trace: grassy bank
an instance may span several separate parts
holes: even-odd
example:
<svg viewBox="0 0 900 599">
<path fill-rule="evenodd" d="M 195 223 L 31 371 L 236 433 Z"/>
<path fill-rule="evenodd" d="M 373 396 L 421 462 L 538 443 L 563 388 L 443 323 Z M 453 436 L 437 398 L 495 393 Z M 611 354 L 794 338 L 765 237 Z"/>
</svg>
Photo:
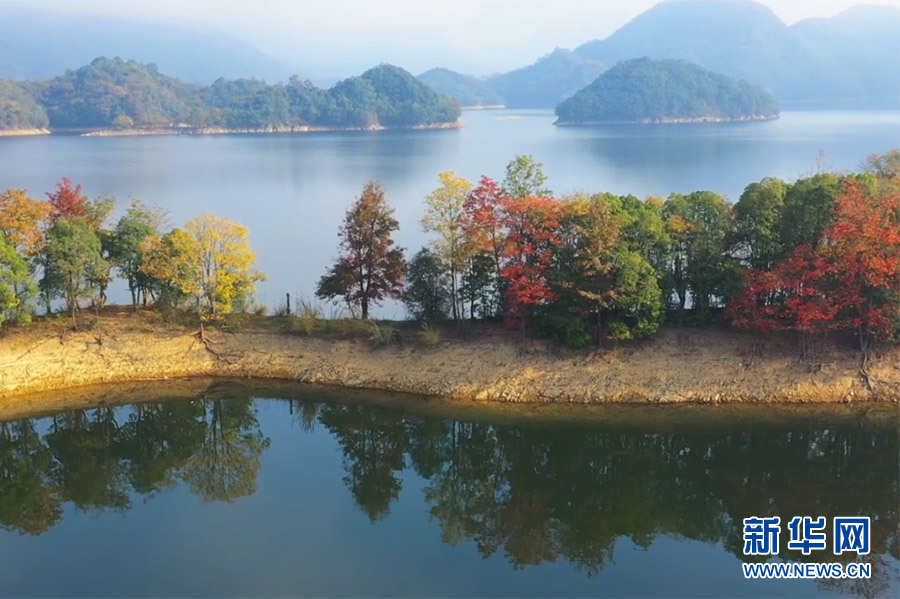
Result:
<svg viewBox="0 0 900 599">
<path fill-rule="evenodd" d="M 801 402 L 900 401 L 900 350 L 895 347 L 876 352 L 870 363 L 871 391 L 859 380 L 857 354 L 846 349 L 823 348 L 799 362 L 794 344 L 773 338 L 760 344 L 745 334 L 719 329 L 668 329 L 654 339 L 603 350 L 567 350 L 545 342 L 518 343 L 515 332 L 499 326 L 478 325 L 459 340 L 449 330 L 428 332 L 411 323 L 375 325 L 361 321 L 239 315 L 207 331 L 209 344 L 202 343 L 189 319 L 167 318 L 154 311 L 132 313 L 128 308 L 109 308 L 98 317 L 85 314 L 77 332 L 66 317 L 48 317 L 24 328 L 4 328 L 0 348 L 0 396 L 5 402 L 29 393 L 88 385 L 184 377 L 229 377 L 290 380 L 352 388 L 375 389 L 478 401 L 568 403 Z"/>
</svg>

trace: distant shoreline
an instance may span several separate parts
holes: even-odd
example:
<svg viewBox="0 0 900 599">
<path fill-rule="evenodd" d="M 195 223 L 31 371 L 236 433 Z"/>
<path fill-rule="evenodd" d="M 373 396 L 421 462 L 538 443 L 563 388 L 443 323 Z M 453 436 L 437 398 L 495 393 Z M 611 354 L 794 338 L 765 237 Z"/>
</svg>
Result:
<svg viewBox="0 0 900 599">
<path fill-rule="evenodd" d="M 492 110 L 500 110 L 508 108 L 505 104 L 491 104 L 489 105 L 460 106 L 460 110 L 467 111 Z"/>
<path fill-rule="evenodd" d="M 582 126 L 586 127 L 595 126 L 626 125 L 678 124 L 723 123 L 750 122 L 778 120 L 781 114 L 768 114 L 766 115 L 753 115 L 735 118 L 710 116 L 688 117 L 670 117 L 629 120 L 572 121 L 563 121 L 559 119 L 553 123 L 557 126 Z"/>
<path fill-rule="evenodd" d="M 286 126 L 258 128 L 194 127 L 179 126 L 175 127 L 135 128 L 118 129 L 112 128 L 71 128 L 0 130 L 0 137 L 11 137 L 49 135 L 74 135 L 84 137 L 123 137 L 181 135 L 239 135 L 262 134 L 295 134 L 325 132 L 367 132 L 401 130 L 432 130 L 457 129 L 463 126 L 460 121 L 449 123 L 437 123 L 396 127 L 388 127 L 380 125 L 365 127 Z"/>
<path fill-rule="evenodd" d="M 32 129 L 16 129 L 0 130 L 0 137 L 23 137 L 32 136 L 51 135 L 51 130 L 44 128 L 34 128 Z"/>
</svg>

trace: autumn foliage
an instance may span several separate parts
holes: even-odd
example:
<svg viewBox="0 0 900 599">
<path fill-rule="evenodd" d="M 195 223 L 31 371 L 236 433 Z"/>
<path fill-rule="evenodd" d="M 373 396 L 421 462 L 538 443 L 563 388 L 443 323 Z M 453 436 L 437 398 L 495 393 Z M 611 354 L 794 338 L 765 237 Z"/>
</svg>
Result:
<svg viewBox="0 0 900 599">
<path fill-rule="evenodd" d="M 500 207 L 499 223 L 505 232 L 507 243 L 501 255 L 502 265 L 499 273 L 506 283 L 507 306 L 512 320 L 521 321 L 527 317 L 530 308 L 556 299 L 556 294 L 550 284 L 548 274 L 554 258 L 555 248 L 559 241 L 561 206 L 555 198 L 530 196 L 523 198 L 504 198 Z"/>
<path fill-rule="evenodd" d="M 805 336 L 835 331 L 851 331 L 858 340 L 861 351 L 867 352 L 873 338 L 886 339 L 897 333 L 900 320 L 900 196 L 895 182 L 847 179 L 834 203 L 834 219 L 825 229 L 816 247 L 806 244 L 797 247 L 769 271 L 751 270 L 745 274 L 743 290 L 730 301 L 728 311 L 735 326 L 764 333 L 775 331 L 794 331 Z"/>
<path fill-rule="evenodd" d="M 83 217 L 87 216 L 89 206 L 89 202 L 87 198 L 82 192 L 82 187 L 80 184 L 74 185 L 68 177 L 64 177 L 57 185 L 55 191 L 46 193 L 49 199 L 50 209 L 50 218 L 54 222 L 62 218 L 79 217 Z"/>
<path fill-rule="evenodd" d="M 344 302 L 352 313 L 368 319 L 373 308 L 389 300 L 403 300 L 413 314 L 432 323 L 453 317 L 461 334 L 464 320 L 503 320 L 525 331 L 576 347 L 654 335 L 666 319 L 681 326 L 707 326 L 724 321 L 755 334 L 796 336 L 804 356 L 815 339 L 854 340 L 865 360 L 874 341 L 900 339 L 900 182 L 891 155 L 870 157 L 868 173 L 849 175 L 821 173 L 790 183 L 771 178 L 749 184 L 735 205 L 710 190 L 643 199 L 609 193 L 551 195 L 541 165 L 528 155 L 510 161 L 503 183 L 483 175 L 476 185 L 450 171 L 439 174 L 441 185 L 424 198 L 422 228 L 430 236 L 429 247 L 415 253 L 409 265 L 394 237 L 400 226 L 380 184 L 370 182 L 349 206 L 340 227 L 338 257 L 319 281 L 315 294 L 323 300 Z M 79 185 L 64 177 L 45 200 L 32 198 L 25 190 L 10 189 L 0 193 L 0 321 L 26 322 L 42 304 L 49 312 L 56 300 L 64 300 L 74 316 L 84 303 L 101 306 L 113 275 L 127 281 L 134 309 L 150 304 L 189 307 L 205 318 L 247 308 L 260 279 L 245 226 L 207 214 L 165 233 L 162 214 L 136 201 L 112 227 L 113 199 L 90 199 Z"/>
<path fill-rule="evenodd" d="M 31 198 L 25 190 L 10 189 L 0 193 L 0 232 L 5 238 L 7 242 L 27 256 L 34 256 L 39 252 L 44 234 L 43 228 L 50 214 L 51 207 L 48 202 Z"/>
</svg>

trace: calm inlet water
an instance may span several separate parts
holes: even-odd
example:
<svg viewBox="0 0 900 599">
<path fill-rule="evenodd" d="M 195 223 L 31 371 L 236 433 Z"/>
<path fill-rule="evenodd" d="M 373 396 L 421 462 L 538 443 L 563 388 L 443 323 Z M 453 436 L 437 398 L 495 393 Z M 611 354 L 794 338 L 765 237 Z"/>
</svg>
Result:
<svg viewBox="0 0 900 599">
<path fill-rule="evenodd" d="M 105 391 L 92 400 L 108 406 L 0 422 L 0 595 L 25 596 L 243 595 L 558 596 L 898 596 L 898 456 L 900 445 L 895 410 L 874 418 L 875 409 L 828 411 L 711 408 L 522 408 L 516 410 L 453 406 L 429 400 L 285 386 L 277 390 L 220 384 L 186 393 L 163 383 L 136 392 Z M 742 578 L 741 519 L 754 515 L 871 516 L 873 578 L 865 582 L 752 581 Z M 806 558 L 783 548 L 780 559 L 832 562 L 831 550 Z M 138 404 L 109 407 L 120 400 Z"/>
<path fill-rule="evenodd" d="M 343 213 L 368 180 L 383 181 L 402 228 L 397 241 L 414 253 L 425 241 L 419 226 L 424 196 L 438 185 L 437 173 L 451 169 L 475 181 L 484 173 L 502 179 L 505 165 L 516 154 L 532 154 L 545 165 L 550 187 L 559 194 L 577 190 L 604 191 L 641 196 L 710 189 L 736 200 L 747 183 L 772 175 L 791 180 L 825 168 L 853 170 L 867 154 L 900 146 L 900 113 L 785 112 L 780 120 L 759 123 L 563 128 L 553 127 L 554 116 L 548 111 L 485 111 L 464 113 L 461 130 L 328 134 L 185 137 L 87 138 L 58 136 L 38 138 L 0 139 L 0 189 L 16 186 L 40 196 L 65 175 L 83 184 L 88 195 L 117 195 L 123 210 L 131 196 L 167 209 L 175 226 L 207 210 L 248 225 L 261 267 L 270 280 L 260 287 L 259 299 L 271 305 L 288 293 L 311 295 L 316 282 L 336 254 L 336 233 Z M 112 294 L 113 301 L 127 300 L 122 288 Z M 402 316 L 400 308 L 390 307 L 383 316 Z M 825 162 L 816 160 L 822 150 Z"/>
</svg>

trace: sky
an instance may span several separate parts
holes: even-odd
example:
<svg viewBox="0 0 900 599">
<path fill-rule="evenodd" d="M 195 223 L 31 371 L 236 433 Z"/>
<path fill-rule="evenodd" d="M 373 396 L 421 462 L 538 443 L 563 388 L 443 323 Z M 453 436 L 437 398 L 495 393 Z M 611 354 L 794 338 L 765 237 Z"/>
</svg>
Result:
<svg viewBox="0 0 900 599">
<path fill-rule="evenodd" d="M 483 75 L 525 65 L 558 47 L 572 48 L 583 42 L 605 37 L 658 2 L 656 0 L 237 0 L 0 0 L 0 10 L 3 2 L 61 14 L 74 12 L 179 23 L 189 27 L 215 28 L 239 36 L 270 55 L 294 66 L 304 66 L 307 71 L 316 64 L 325 65 L 337 76 L 346 76 L 358 70 L 357 62 L 370 64 L 375 53 L 378 61 L 400 63 L 415 71 L 419 64 L 438 65 Z M 760 0 L 788 24 L 810 17 L 830 17 L 857 3 L 900 5 L 900 0 Z"/>
</svg>

